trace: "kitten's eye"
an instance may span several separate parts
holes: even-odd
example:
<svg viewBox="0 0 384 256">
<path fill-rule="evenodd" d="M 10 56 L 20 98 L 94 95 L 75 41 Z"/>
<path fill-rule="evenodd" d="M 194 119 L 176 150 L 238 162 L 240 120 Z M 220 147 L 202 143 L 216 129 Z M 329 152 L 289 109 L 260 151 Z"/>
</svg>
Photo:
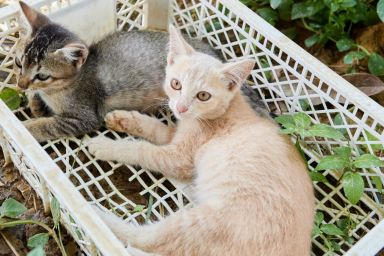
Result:
<svg viewBox="0 0 384 256">
<path fill-rule="evenodd" d="M 172 79 L 171 82 L 171 87 L 175 90 L 181 90 L 182 87 L 180 82 L 176 79 Z"/>
<path fill-rule="evenodd" d="M 201 101 L 206 101 L 210 99 L 211 98 L 211 94 L 207 92 L 203 91 L 202 91 L 198 93 L 197 93 L 196 97 Z"/>
<path fill-rule="evenodd" d="M 18 68 L 22 68 L 21 62 L 20 62 L 19 58 L 16 57 L 14 60 L 15 63 Z"/>
<path fill-rule="evenodd" d="M 49 77 L 50 79 L 50 75 L 45 74 L 41 73 L 39 73 L 34 77 L 37 79 L 41 81 L 44 81 L 48 79 Z"/>
</svg>

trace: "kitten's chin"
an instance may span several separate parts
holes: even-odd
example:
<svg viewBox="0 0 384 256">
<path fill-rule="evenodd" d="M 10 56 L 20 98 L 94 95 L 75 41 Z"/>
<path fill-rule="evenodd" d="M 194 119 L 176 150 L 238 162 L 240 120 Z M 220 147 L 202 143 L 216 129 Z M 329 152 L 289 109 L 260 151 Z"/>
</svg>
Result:
<svg viewBox="0 0 384 256">
<path fill-rule="evenodd" d="M 190 113 L 184 113 L 180 114 L 177 112 L 172 110 L 172 112 L 176 119 L 181 120 L 191 119 L 191 115 L 188 114 Z"/>
<path fill-rule="evenodd" d="M 173 111 L 173 115 L 177 118 L 175 119 L 182 120 L 188 119 L 186 115 L 187 114 L 178 114 L 178 113 Z"/>
</svg>

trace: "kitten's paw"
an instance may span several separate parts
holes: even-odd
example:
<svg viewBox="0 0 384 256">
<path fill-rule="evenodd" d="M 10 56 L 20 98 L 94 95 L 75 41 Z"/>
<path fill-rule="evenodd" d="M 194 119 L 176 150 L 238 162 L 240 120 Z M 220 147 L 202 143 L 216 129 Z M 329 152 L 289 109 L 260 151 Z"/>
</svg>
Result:
<svg viewBox="0 0 384 256">
<path fill-rule="evenodd" d="M 136 111 L 130 111 L 116 110 L 111 112 L 106 115 L 105 120 L 106 126 L 110 129 L 120 132 L 129 132 L 137 126 L 137 120 L 136 122 L 137 116 L 141 114 L 140 113 Z"/>
<path fill-rule="evenodd" d="M 107 160 L 112 160 L 113 154 L 113 148 L 112 148 L 115 141 L 111 139 L 102 136 L 98 136 L 100 137 L 93 138 L 88 141 L 88 151 L 98 159 L 109 161 Z"/>
</svg>

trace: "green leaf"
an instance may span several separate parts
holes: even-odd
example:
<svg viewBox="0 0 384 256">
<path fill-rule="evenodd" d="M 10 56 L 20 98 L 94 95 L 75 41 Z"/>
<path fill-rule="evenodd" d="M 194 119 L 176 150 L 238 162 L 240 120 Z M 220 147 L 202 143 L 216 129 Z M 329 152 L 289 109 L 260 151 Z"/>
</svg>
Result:
<svg viewBox="0 0 384 256">
<path fill-rule="evenodd" d="M 377 13 L 381 21 L 384 22 L 384 0 L 379 0 L 379 2 L 377 4 Z"/>
<path fill-rule="evenodd" d="M 308 100 L 306 99 L 300 99 L 299 102 L 300 106 L 303 111 L 309 110 L 310 109 L 310 105 Z"/>
<path fill-rule="evenodd" d="M 317 211 L 314 218 L 315 224 L 318 226 L 323 222 L 324 218 L 324 214 L 321 212 Z"/>
<path fill-rule="evenodd" d="M 44 256 L 46 255 L 44 250 L 43 247 L 37 247 L 35 248 L 26 255 L 28 256 Z"/>
<path fill-rule="evenodd" d="M 381 144 L 380 143 L 382 143 L 379 139 L 367 131 L 365 131 L 368 141 L 372 142 L 377 141 L 378 143 L 376 144 L 370 144 L 370 146 L 374 152 L 377 152 L 384 149 L 384 146 Z M 361 141 L 365 141 L 365 139 L 366 138 L 362 137 L 358 140 Z M 367 145 L 366 148 L 368 148 Z"/>
<path fill-rule="evenodd" d="M 340 126 L 344 126 L 345 124 L 340 113 L 338 113 L 333 119 L 334 126 L 335 125 Z M 347 129 L 343 128 L 337 128 L 337 130 L 341 132 L 344 135 L 348 134 L 347 133 Z"/>
<path fill-rule="evenodd" d="M 356 158 L 353 163 L 353 166 L 357 168 L 369 168 L 378 167 L 382 167 L 384 164 L 378 157 L 370 154 L 365 154 Z"/>
<path fill-rule="evenodd" d="M 295 132 L 295 130 L 293 129 L 287 128 L 289 129 L 281 129 L 280 132 L 284 134 L 294 134 Z"/>
<path fill-rule="evenodd" d="M 279 7 L 281 5 L 282 1 L 283 0 L 271 0 L 270 2 L 271 8 L 275 9 Z"/>
<path fill-rule="evenodd" d="M 357 3 L 357 1 L 355 0 L 342 0 L 344 1 L 340 1 L 341 6 L 344 8 L 349 8 L 354 7 Z"/>
<path fill-rule="evenodd" d="M 154 198 L 152 194 L 150 194 L 148 201 L 148 205 L 146 214 L 145 219 L 145 223 L 147 224 L 150 219 L 150 217 L 152 213 L 154 201 Z"/>
<path fill-rule="evenodd" d="M 333 150 L 337 156 L 339 156 L 349 159 L 351 156 L 352 151 L 350 147 L 336 147 L 338 148 L 333 148 Z"/>
<path fill-rule="evenodd" d="M 354 61 L 363 59 L 364 58 L 367 56 L 365 52 L 361 51 L 352 51 L 350 52 L 344 56 L 343 60 L 345 64 L 353 64 L 354 62 Z"/>
<path fill-rule="evenodd" d="M 280 4 L 278 8 L 279 18 L 281 20 L 289 22 L 291 19 L 291 9 L 293 2 L 293 0 L 283 0 L 281 4 Z M 295 27 L 290 27 L 293 28 Z"/>
<path fill-rule="evenodd" d="M 9 198 L 4 201 L 1 207 L 1 216 L 3 216 L 11 218 L 15 218 L 20 215 L 27 211 L 27 208 L 22 204 L 15 200 L 11 198 Z"/>
<path fill-rule="evenodd" d="M 363 179 L 359 173 L 356 173 L 349 171 L 345 173 L 344 174 L 342 178 L 342 182 L 344 193 L 345 195 L 352 204 L 356 204 L 360 199 L 364 192 L 364 183 Z"/>
<path fill-rule="evenodd" d="M 341 250 L 341 246 L 336 242 L 335 241 L 331 241 L 331 245 L 334 251 L 339 252 Z"/>
<path fill-rule="evenodd" d="M 348 166 L 348 159 L 338 156 L 325 156 L 325 157 L 321 159 L 317 166 L 316 165 L 315 171 L 333 169 L 341 169 Z"/>
<path fill-rule="evenodd" d="M 324 6 L 322 2 L 314 2 L 316 3 L 308 2 L 300 2 L 302 3 L 297 3 L 293 4 L 291 14 L 291 18 L 292 20 L 302 18 L 308 17 L 312 16 L 320 11 Z"/>
<path fill-rule="evenodd" d="M 256 10 L 256 13 L 262 17 L 265 20 L 269 23 L 273 25 L 275 24 L 275 23 L 278 19 L 278 13 L 276 11 L 269 8 L 260 8 Z"/>
<path fill-rule="evenodd" d="M 353 245 L 354 243 L 354 238 L 352 237 L 347 237 L 345 240 L 348 244 Z"/>
<path fill-rule="evenodd" d="M 315 34 L 310 37 L 306 39 L 305 39 L 304 43 L 307 48 L 309 48 L 313 46 L 314 45 L 319 42 L 320 38 L 321 37 L 317 34 Z"/>
<path fill-rule="evenodd" d="M 343 236 L 344 234 L 344 232 L 334 224 L 323 224 L 320 228 L 321 231 L 328 235 L 338 235 Z"/>
<path fill-rule="evenodd" d="M 328 249 L 329 252 L 332 252 L 333 250 L 333 248 L 330 240 L 329 240 L 325 237 L 323 238 L 324 242 L 324 243 Z"/>
<path fill-rule="evenodd" d="M 6 105 L 12 110 L 18 109 L 21 103 L 21 98 L 17 91 L 13 89 L 9 88 L 4 88 L 0 93 L 0 99 L 3 100 Z"/>
<path fill-rule="evenodd" d="M 293 117 L 294 121 L 297 127 L 304 128 L 308 128 L 311 124 L 311 119 L 307 114 L 300 112 L 293 115 Z"/>
<path fill-rule="evenodd" d="M 290 27 L 292 28 L 283 29 L 280 31 L 288 37 L 293 40 L 297 35 L 297 31 L 295 27 Z"/>
<path fill-rule="evenodd" d="M 320 173 L 316 172 L 310 172 L 310 176 L 312 181 L 323 182 L 323 183 L 327 183 L 328 181 L 324 175 Z"/>
<path fill-rule="evenodd" d="M 305 154 L 299 142 L 299 140 L 297 140 L 295 144 L 295 146 L 299 153 L 304 163 L 307 163 L 307 158 L 306 160 Z"/>
<path fill-rule="evenodd" d="M 285 125 L 289 124 L 295 125 L 295 122 L 292 115 L 280 115 L 275 118 L 275 121 L 279 123 L 284 126 L 287 126 Z"/>
<path fill-rule="evenodd" d="M 379 193 L 383 193 L 383 184 L 380 177 L 378 176 L 370 176 L 370 178 L 372 182 L 375 186 Z"/>
<path fill-rule="evenodd" d="M 297 128 L 296 132 L 300 135 L 301 138 L 304 138 L 312 136 L 312 134 L 305 128 Z"/>
<path fill-rule="evenodd" d="M 312 237 L 315 237 L 321 234 L 320 228 L 317 226 L 313 226 L 312 233 Z"/>
<path fill-rule="evenodd" d="M 50 205 L 53 219 L 54 223 L 54 228 L 57 228 L 59 225 L 61 213 L 60 210 L 60 205 L 58 201 L 54 196 L 51 200 L 51 204 Z"/>
<path fill-rule="evenodd" d="M 341 52 L 347 51 L 348 50 L 352 48 L 355 44 L 353 40 L 349 38 L 343 38 L 339 40 L 336 43 L 337 49 Z"/>
<path fill-rule="evenodd" d="M 47 233 L 38 233 L 28 239 L 27 246 L 32 249 L 33 248 L 41 247 L 44 248 L 44 247 L 47 243 L 49 239 L 49 234 Z"/>
<path fill-rule="evenodd" d="M 380 55 L 376 53 L 372 53 L 369 58 L 368 63 L 368 68 L 370 72 L 371 73 L 377 76 L 379 76 L 384 75 L 384 58 Z"/>
<path fill-rule="evenodd" d="M 270 66 L 267 60 L 268 59 L 262 58 L 260 60 L 261 67 L 264 68 L 269 68 Z M 268 81 L 270 81 L 272 78 L 272 72 L 270 71 L 265 71 L 264 73 Z"/>
<path fill-rule="evenodd" d="M 133 211 L 134 213 L 138 212 L 142 212 L 145 208 L 145 206 L 143 205 L 138 204 L 134 207 Z"/>
<path fill-rule="evenodd" d="M 317 136 L 325 138 L 342 139 L 344 138 L 343 134 L 338 130 L 328 125 L 324 124 L 314 124 L 309 130 L 310 134 L 313 136 Z"/>
<path fill-rule="evenodd" d="M 344 218 L 337 220 L 336 223 L 338 227 L 342 230 L 344 234 L 348 234 L 349 228 L 349 220 L 347 218 Z"/>
<path fill-rule="evenodd" d="M 336 3 L 332 2 L 330 6 L 331 12 L 336 12 L 341 6 L 340 7 L 339 3 Z"/>
</svg>

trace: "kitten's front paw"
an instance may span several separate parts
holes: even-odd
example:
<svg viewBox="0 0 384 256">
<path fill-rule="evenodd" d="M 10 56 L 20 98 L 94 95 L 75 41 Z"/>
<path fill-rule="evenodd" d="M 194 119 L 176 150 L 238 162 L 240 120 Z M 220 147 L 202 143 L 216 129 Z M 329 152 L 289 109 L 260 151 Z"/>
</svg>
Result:
<svg viewBox="0 0 384 256">
<path fill-rule="evenodd" d="M 114 143 L 115 141 L 111 139 L 101 136 L 93 138 L 88 141 L 88 151 L 98 159 L 108 161 L 108 160 L 112 160 L 113 152 L 112 154 Z"/>
<path fill-rule="evenodd" d="M 135 111 L 130 111 L 116 110 L 111 112 L 106 115 L 105 120 L 106 126 L 110 129 L 120 132 L 128 132 L 133 128 L 137 126 L 137 124 L 135 116 L 140 115 L 139 112 Z"/>
</svg>

